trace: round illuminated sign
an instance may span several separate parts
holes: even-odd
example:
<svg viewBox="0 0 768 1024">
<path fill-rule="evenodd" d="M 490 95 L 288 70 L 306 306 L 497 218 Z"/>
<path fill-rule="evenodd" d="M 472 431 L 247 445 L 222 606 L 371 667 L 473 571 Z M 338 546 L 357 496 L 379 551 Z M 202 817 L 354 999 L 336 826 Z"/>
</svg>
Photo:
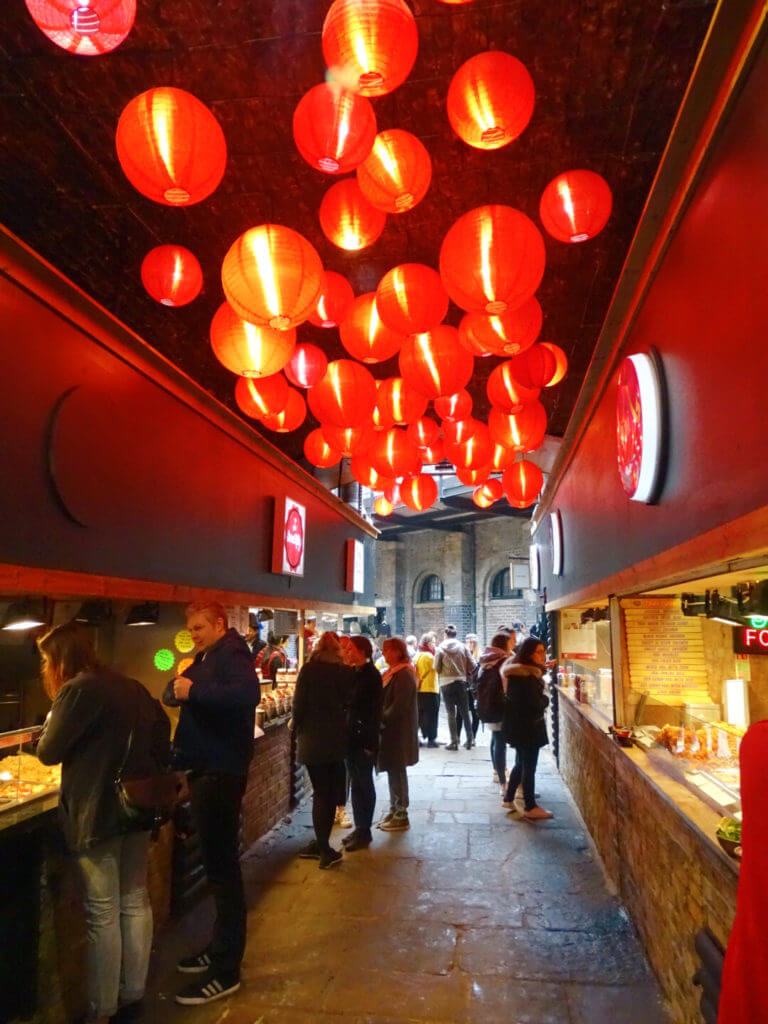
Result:
<svg viewBox="0 0 768 1024">
<path fill-rule="evenodd" d="M 616 412 L 618 469 L 622 485 L 630 499 L 652 504 L 658 496 L 663 480 L 663 458 L 666 445 L 666 416 L 663 368 L 654 349 L 648 354 L 635 354 L 625 359 L 619 371 Z"/>
<path fill-rule="evenodd" d="M 300 514 L 296 508 L 291 508 L 286 519 L 284 543 L 285 557 L 291 569 L 295 571 L 301 566 L 304 548 L 304 535 L 302 519 Z"/>
<path fill-rule="evenodd" d="M 176 647 L 181 653 L 189 653 L 194 647 L 194 642 L 191 634 L 188 629 L 183 629 L 178 631 L 174 640 Z"/>
<path fill-rule="evenodd" d="M 159 649 L 154 656 L 154 666 L 160 671 L 169 671 L 173 666 L 175 662 L 175 656 L 171 650 L 167 649 Z"/>
<path fill-rule="evenodd" d="M 183 675 L 186 670 L 194 663 L 194 658 L 184 658 L 179 661 L 177 668 L 177 675 Z"/>
</svg>

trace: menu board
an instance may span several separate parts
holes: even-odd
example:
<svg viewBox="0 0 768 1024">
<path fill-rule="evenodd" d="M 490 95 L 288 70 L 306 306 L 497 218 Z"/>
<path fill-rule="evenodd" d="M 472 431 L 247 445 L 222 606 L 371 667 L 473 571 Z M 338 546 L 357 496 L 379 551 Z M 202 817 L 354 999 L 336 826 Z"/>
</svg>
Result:
<svg viewBox="0 0 768 1024">
<path fill-rule="evenodd" d="M 682 616 L 679 597 L 626 599 L 621 602 L 624 616 L 630 680 L 632 688 L 673 705 L 688 703 L 709 703 L 711 699 L 708 689 L 703 637 L 700 618 Z"/>
<path fill-rule="evenodd" d="M 560 614 L 560 628 L 561 660 L 567 659 L 579 661 L 597 659 L 597 650 L 596 626 L 593 620 L 582 624 L 580 610 L 565 609 Z"/>
</svg>

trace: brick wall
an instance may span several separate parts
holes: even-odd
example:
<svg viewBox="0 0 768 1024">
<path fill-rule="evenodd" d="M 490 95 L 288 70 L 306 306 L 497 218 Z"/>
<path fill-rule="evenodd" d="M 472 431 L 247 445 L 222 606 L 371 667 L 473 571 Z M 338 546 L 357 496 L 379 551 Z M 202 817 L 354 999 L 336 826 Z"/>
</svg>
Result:
<svg viewBox="0 0 768 1024">
<path fill-rule="evenodd" d="M 736 909 L 737 867 L 680 812 L 628 755 L 582 715 L 569 699 L 560 697 L 560 771 L 571 790 L 603 860 L 607 872 L 631 914 L 667 1000 L 672 1024 L 701 1024 L 700 991 L 690 980 L 698 966 L 693 944 L 694 934 L 705 926 L 726 946 Z"/>
<path fill-rule="evenodd" d="M 247 784 L 242 806 L 242 827 L 245 846 L 250 846 L 265 834 L 290 812 L 291 804 L 291 738 L 286 723 L 266 728 L 264 736 L 256 741 L 254 755 L 249 771 Z"/>
</svg>

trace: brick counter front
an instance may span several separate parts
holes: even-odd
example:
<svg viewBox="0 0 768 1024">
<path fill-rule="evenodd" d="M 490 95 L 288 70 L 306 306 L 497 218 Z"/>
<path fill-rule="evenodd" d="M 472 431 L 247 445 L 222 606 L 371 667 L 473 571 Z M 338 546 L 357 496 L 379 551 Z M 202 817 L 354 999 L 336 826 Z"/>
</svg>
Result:
<svg viewBox="0 0 768 1024">
<path fill-rule="evenodd" d="M 735 915 L 738 868 L 708 836 L 718 818 L 680 784 L 657 777 L 642 750 L 622 750 L 570 697 L 560 694 L 560 738 L 559 766 L 604 862 L 606 871 L 632 916 L 669 1005 L 670 1018 L 676 1024 L 701 1024 L 700 991 L 691 981 L 698 964 L 693 944 L 695 932 L 706 926 L 725 947 Z"/>
<path fill-rule="evenodd" d="M 247 848 L 268 832 L 290 811 L 292 804 L 292 764 L 291 735 L 286 719 L 265 723 L 264 735 L 256 740 L 245 793 L 242 805 L 242 844 Z"/>
</svg>

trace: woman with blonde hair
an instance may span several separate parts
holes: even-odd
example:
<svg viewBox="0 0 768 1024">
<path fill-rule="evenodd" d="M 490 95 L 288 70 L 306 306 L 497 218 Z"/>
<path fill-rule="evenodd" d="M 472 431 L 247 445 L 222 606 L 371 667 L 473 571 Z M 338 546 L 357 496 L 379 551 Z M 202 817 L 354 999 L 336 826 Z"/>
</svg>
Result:
<svg viewBox="0 0 768 1024">
<path fill-rule="evenodd" d="M 410 827 L 408 812 L 409 801 L 407 767 L 418 762 L 418 731 L 417 686 L 416 676 L 411 663 L 406 643 L 400 638 L 389 638 L 383 642 L 382 651 L 388 667 L 382 678 L 384 689 L 382 713 L 382 728 L 377 769 L 388 773 L 390 797 L 390 811 L 377 826 L 384 831 L 406 830 Z"/>
</svg>

